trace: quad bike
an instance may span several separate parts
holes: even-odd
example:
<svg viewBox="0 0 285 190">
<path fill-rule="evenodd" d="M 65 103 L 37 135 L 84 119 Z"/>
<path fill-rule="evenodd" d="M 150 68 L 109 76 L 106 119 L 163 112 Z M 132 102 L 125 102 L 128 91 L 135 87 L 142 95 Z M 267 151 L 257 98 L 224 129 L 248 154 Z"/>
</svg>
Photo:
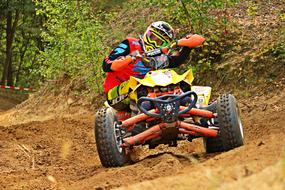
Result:
<svg viewBox="0 0 285 190">
<path fill-rule="evenodd" d="M 219 96 L 217 100 L 210 103 L 211 87 L 203 86 L 191 86 L 194 79 L 191 69 L 181 75 L 170 69 L 166 69 L 168 65 L 168 53 L 176 46 L 172 45 L 171 48 L 154 50 L 144 54 L 144 62 L 154 69 L 147 73 L 143 79 L 131 77 L 129 83 L 130 93 L 127 94 L 130 101 L 130 107 L 133 116 L 125 120 L 118 120 L 115 110 L 111 106 L 106 106 L 98 110 L 96 114 L 95 129 L 95 138 L 98 152 L 101 162 L 104 167 L 115 167 L 122 166 L 128 162 L 129 150 L 133 147 L 139 145 L 149 145 L 149 148 L 154 148 L 162 143 L 173 147 L 177 147 L 177 141 L 182 140 L 187 140 L 191 142 L 194 138 L 202 137 L 205 149 L 207 153 L 226 151 L 234 148 L 243 145 L 243 130 L 238 107 L 237 102 L 234 96 L 230 94 L 223 94 Z M 191 47 L 191 37 L 188 41 L 184 40 L 181 44 Z"/>
</svg>

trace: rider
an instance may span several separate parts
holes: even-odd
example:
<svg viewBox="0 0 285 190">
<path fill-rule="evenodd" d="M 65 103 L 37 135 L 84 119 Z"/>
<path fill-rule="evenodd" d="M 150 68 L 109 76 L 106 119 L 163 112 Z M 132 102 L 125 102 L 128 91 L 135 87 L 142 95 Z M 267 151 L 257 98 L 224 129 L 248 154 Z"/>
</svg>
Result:
<svg viewBox="0 0 285 190">
<path fill-rule="evenodd" d="M 107 98 L 108 104 L 118 111 L 120 111 L 123 113 L 128 113 L 129 109 L 129 99 L 127 98 L 129 91 L 127 84 L 130 76 L 134 76 L 138 78 L 143 78 L 147 72 L 152 69 L 148 67 L 142 62 L 142 58 L 138 56 L 144 52 L 146 52 L 160 48 L 166 47 L 173 43 L 174 37 L 174 31 L 172 27 L 167 23 L 163 21 L 156 21 L 151 24 L 147 29 L 145 33 L 139 39 L 133 38 L 128 38 L 123 41 L 116 47 L 112 50 L 109 56 L 104 59 L 103 64 L 103 69 L 106 73 L 106 78 L 103 85 Z M 169 68 L 177 67 L 183 63 L 188 57 L 191 50 L 189 47 L 182 47 L 180 51 L 175 54 L 169 56 Z M 201 40 L 204 41 L 204 38 L 200 36 Z M 186 36 L 189 38 L 191 35 Z"/>
</svg>

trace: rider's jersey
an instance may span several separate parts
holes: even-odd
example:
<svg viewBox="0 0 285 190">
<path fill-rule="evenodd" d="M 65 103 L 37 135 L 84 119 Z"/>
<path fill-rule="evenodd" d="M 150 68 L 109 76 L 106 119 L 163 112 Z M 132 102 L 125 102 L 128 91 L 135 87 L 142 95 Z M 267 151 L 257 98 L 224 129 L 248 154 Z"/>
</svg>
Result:
<svg viewBox="0 0 285 190">
<path fill-rule="evenodd" d="M 109 56 L 104 59 L 103 64 L 103 69 L 105 73 L 106 71 L 106 78 L 103 85 L 104 89 L 105 94 L 106 93 L 111 89 L 116 86 L 127 80 L 129 80 L 130 76 L 133 76 L 139 78 L 143 78 L 147 72 L 151 70 L 151 69 L 145 66 L 142 61 L 141 58 L 137 58 L 135 62 L 126 66 L 123 70 L 117 71 L 112 71 L 111 66 L 112 62 L 117 59 L 123 56 L 126 56 L 137 50 L 141 53 L 143 52 L 143 49 L 139 39 L 133 38 L 128 38 L 123 41 L 116 47 L 113 49 Z M 184 47 L 183 47 L 181 51 L 176 55 L 169 56 L 169 66 L 167 67 L 172 68 L 177 67 L 184 62 L 187 58 L 190 52 L 190 48 Z"/>
</svg>

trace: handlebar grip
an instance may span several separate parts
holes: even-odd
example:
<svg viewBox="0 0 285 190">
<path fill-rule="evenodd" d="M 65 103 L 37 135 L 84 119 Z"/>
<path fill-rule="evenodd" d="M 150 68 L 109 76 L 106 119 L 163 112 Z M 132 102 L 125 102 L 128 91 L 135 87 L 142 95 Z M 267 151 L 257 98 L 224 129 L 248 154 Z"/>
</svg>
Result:
<svg viewBox="0 0 285 190">
<path fill-rule="evenodd" d="M 139 110 L 143 112 L 145 114 L 155 118 L 157 118 L 161 115 L 154 113 L 152 113 L 148 111 L 142 107 L 142 102 L 147 101 L 153 102 L 151 101 L 155 100 L 152 98 L 142 97 L 138 99 L 138 103 L 137 103 Z"/>
</svg>

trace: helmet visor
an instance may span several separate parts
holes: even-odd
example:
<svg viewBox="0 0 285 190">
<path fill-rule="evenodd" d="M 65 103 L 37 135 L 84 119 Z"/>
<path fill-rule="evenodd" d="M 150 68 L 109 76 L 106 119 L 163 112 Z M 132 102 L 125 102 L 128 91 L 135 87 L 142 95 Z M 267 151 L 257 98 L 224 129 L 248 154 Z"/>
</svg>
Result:
<svg viewBox="0 0 285 190">
<path fill-rule="evenodd" d="M 156 48 L 163 47 L 167 46 L 169 43 L 169 41 L 163 38 L 159 35 L 158 35 L 152 31 L 150 29 L 146 34 L 147 40 L 148 38 L 149 43 L 153 44 Z"/>
</svg>

